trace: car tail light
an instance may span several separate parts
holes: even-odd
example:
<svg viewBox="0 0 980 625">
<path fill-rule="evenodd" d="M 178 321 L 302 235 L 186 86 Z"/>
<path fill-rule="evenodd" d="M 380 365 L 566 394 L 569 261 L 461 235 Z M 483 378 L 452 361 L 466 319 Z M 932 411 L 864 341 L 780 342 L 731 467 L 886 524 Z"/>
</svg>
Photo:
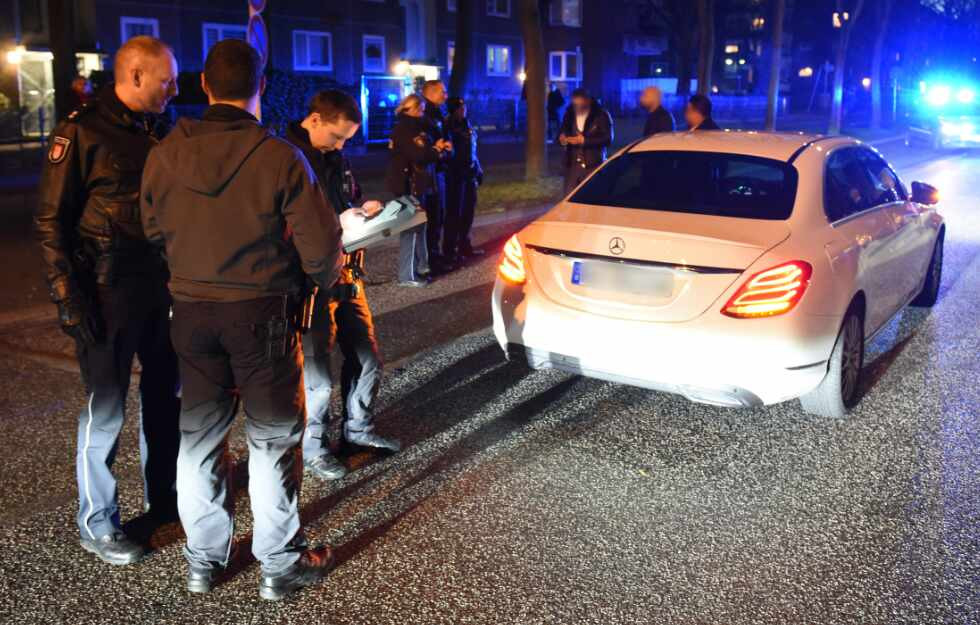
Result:
<svg viewBox="0 0 980 625">
<path fill-rule="evenodd" d="M 791 261 L 755 274 L 745 282 L 728 301 L 721 311 L 725 315 L 737 318 L 750 318 L 772 316 L 782 314 L 792 310 L 802 297 L 809 283 L 812 272 L 811 264 L 801 261 Z"/>
<path fill-rule="evenodd" d="M 514 234 L 506 243 L 503 250 L 503 254 L 498 269 L 499 275 L 505 280 L 513 284 L 523 284 L 526 280 L 526 273 L 525 269 L 522 249 L 519 241 Z"/>
</svg>

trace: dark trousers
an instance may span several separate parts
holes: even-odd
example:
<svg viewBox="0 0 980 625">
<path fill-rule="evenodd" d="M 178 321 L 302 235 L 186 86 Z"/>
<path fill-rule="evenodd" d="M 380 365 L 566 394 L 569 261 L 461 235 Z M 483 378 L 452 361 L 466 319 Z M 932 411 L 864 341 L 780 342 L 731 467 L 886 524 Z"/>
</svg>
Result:
<svg viewBox="0 0 980 625">
<path fill-rule="evenodd" d="M 181 440 L 177 477 L 179 513 L 187 538 L 185 557 L 194 567 L 211 568 L 227 564 L 233 533 L 233 498 L 228 491 L 230 467 L 226 441 L 241 400 L 244 404 L 248 450 L 249 493 L 254 520 L 252 551 L 265 573 L 279 573 L 296 562 L 307 545 L 301 529 L 298 508 L 302 471 L 300 452 L 305 406 L 302 376 L 302 357 L 297 331 L 288 330 L 286 355 L 268 353 L 268 321 L 283 314 L 283 298 L 268 297 L 240 302 L 220 303 L 176 301 L 174 308 L 173 343 L 179 357 L 183 391 L 183 403 L 180 420 Z"/>
<path fill-rule="evenodd" d="M 558 114 L 549 113 L 547 128 L 547 138 L 550 140 L 555 139 L 559 133 L 560 125 L 560 120 Z"/>
<path fill-rule="evenodd" d="M 459 254 L 466 254 L 472 251 L 470 235 L 474 219 L 477 199 L 477 180 L 470 175 L 460 174 L 451 172 L 447 177 L 447 208 L 443 251 L 443 255 L 450 259 L 455 257 Z"/>
<path fill-rule="evenodd" d="M 330 400 L 332 391 L 332 379 L 330 367 L 330 354 L 335 344 L 339 344 L 343 359 L 340 374 L 340 386 L 343 415 L 343 433 L 346 438 L 352 432 L 369 432 L 373 430 L 373 405 L 379 391 L 382 374 L 382 364 L 371 313 L 362 284 L 359 280 L 358 296 L 340 302 L 318 297 L 311 328 L 303 337 L 304 377 L 306 390 L 307 420 L 303 444 L 303 458 L 310 460 L 329 451 Z"/>
<path fill-rule="evenodd" d="M 440 254 L 446 211 L 446 174 L 440 171 L 433 176 L 433 189 L 422 198 L 422 204 L 427 216 L 426 237 L 429 259 L 438 258 Z"/>
<path fill-rule="evenodd" d="M 105 324 L 105 339 L 94 345 L 76 345 L 76 352 L 88 398 L 79 416 L 76 459 L 79 494 L 78 528 L 85 539 L 96 539 L 120 528 L 116 481 L 112 469 L 117 450 L 119 433 L 123 425 L 134 356 L 139 358 L 142 370 L 139 384 L 140 398 L 140 448 L 144 485 L 145 507 L 164 513 L 172 512 L 175 501 L 175 471 L 179 436 L 178 423 L 179 410 L 177 360 L 170 342 L 169 321 L 170 297 L 163 279 L 140 278 L 110 287 L 97 289 L 96 306 Z"/>
</svg>

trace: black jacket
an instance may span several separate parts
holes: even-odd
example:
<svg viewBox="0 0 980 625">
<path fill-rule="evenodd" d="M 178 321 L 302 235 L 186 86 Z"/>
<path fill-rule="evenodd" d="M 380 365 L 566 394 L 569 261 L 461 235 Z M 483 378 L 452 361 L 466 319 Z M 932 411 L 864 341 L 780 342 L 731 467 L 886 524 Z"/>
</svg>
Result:
<svg viewBox="0 0 980 625">
<path fill-rule="evenodd" d="M 608 112 L 593 100 L 589 113 L 585 121 L 583 134 L 585 138 L 584 145 L 569 145 L 565 147 L 565 155 L 564 164 L 566 168 L 574 166 L 590 169 L 599 165 L 606 159 L 607 149 L 612 144 L 613 134 L 613 122 Z M 560 133 L 568 137 L 580 134 L 576 124 L 576 117 L 574 109 L 570 106 L 566 110 L 561 126 Z"/>
<path fill-rule="evenodd" d="M 478 133 L 471 127 L 468 118 L 459 119 L 452 117 L 447 120 L 450 140 L 454 147 L 453 153 L 448 165 L 449 175 L 460 176 L 467 179 L 474 179 L 482 181 L 483 173 L 477 154 Z"/>
<path fill-rule="evenodd" d="M 321 191 L 315 175 L 301 152 L 284 140 L 271 135 L 248 113 L 231 105 L 209 106 L 200 121 L 183 118 L 147 159 L 141 193 L 142 222 L 148 239 L 165 247 L 171 273 L 170 287 L 175 299 L 190 301 L 239 301 L 300 291 L 306 273 L 321 287 L 332 287 L 339 275 L 342 249 L 338 219 Z"/>
<path fill-rule="evenodd" d="M 643 131 L 643 136 L 648 136 L 659 133 L 666 133 L 673 132 L 675 127 L 674 119 L 671 113 L 661 105 L 658 108 L 648 114 Z"/>
<path fill-rule="evenodd" d="M 437 105 L 426 99 L 425 100 L 425 110 L 422 118 L 426 123 L 426 130 L 434 144 L 440 139 L 451 140 L 446 116 L 444 115 L 442 107 Z M 439 156 L 439 160 L 435 166 L 435 172 L 440 173 L 445 172 L 448 167 L 448 162 L 452 156 L 452 151 L 442 151 Z"/>
<path fill-rule="evenodd" d="M 390 156 L 386 177 L 386 189 L 396 195 L 412 194 L 419 199 L 434 188 L 434 165 L 440 158 L 440 152 L 434 148 L 429 131 L 429 123 L 423 118 L 417 118 L 403 114 L 398 116 L 389 141 Z"/>
<path fill-rule="evenodd" d="M 35 236 L 39 243 L 52 298 L 55 302 L 80 295 L 94 283 L 110 285 L 126 275 L 166 281 L 166 266 L 156 249 L 147 242 L 140 222 L 139 205 L 140 178 L 149 151 L 165 133 L 166 127 L 156 116 L 133 114 L 116 96 L 113 84 L 101 91 L 96 101 L 72 113 L 53 129 L 39 187 L 39 203 L 34 222 Z"/>
<path fill-rule="evenodd" d="M 302 152 L 311 166 L 328 201 L 338 215 L 352 206 L 354 189 L 353 177 L 349 175 L 349 167 L 340 150 L 335 150 L 324 153 L 317 149 L 311 144 L 308 131 L 298 122 L 292 122 L 287 128 L 285 138 Z"/>
<path fill-rule="evenodd" d="M 690 130 L 702 131 L 713 130 L 720 130 L 720 128 L 711 117 L 708 117 L 696 128 Z"/>
<path fill-rule="evenodd" d="M 547 98 L 547 104 L 546 108 L 550 118 L 557 118 L 561 109 L 565 103 L 565 99 L 560 91 L 556 89 L 549 92 Z"/>
</svg>

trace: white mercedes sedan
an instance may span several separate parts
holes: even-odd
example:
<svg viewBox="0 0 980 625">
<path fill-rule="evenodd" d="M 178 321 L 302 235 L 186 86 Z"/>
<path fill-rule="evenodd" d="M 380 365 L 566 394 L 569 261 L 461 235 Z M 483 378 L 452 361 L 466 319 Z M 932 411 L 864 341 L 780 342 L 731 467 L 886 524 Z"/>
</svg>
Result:
<svg viewBox="0 0 980 625">
<path fill-rule="evenodd" d="M 493 332 L 509 359 L 524 358 L 533 369 L 554 368 L 596 378 L 679 394 L 693 401 L 721 406 L 754 407 L 799 398 L 807 413 L 839 417 L 858 400 L 865 343 L 906 305 L 931 306 L 937 299 L 942 270 L 944 221 L 936 209 L 938 190 L 921 182 L 907 188 L 876 150 L 852 138 L 778 133 L 711 131 L 651 136 L 617 153 L 559 204 L 512 237 L 505 245 L 492 298 Z"/>
</svg>

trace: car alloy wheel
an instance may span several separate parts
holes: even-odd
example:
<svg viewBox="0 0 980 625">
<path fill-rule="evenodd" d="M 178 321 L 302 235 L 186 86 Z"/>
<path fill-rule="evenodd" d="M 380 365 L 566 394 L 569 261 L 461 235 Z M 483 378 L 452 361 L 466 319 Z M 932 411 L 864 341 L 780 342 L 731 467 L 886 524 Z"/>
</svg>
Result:
<svg viewBox="0 0 980 625">
<path fill-rule="evenodd" d="M 863 347 L 861 321 L 855 314 L 848 318 L 843 330 L 841 339 L 843 344 L 841 367 L 841 391 L 842 399 L 846 405 L 850 405 L 856 394 L 861 369 L 863 362 Z"/>
</svg>

